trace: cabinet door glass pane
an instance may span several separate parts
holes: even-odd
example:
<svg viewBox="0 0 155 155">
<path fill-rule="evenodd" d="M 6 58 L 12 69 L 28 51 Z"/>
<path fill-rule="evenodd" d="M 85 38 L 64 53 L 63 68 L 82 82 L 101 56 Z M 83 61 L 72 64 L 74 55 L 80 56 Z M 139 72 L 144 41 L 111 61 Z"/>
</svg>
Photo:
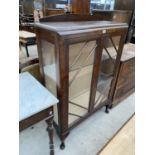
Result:
<svg viewBox="0 0 155 155">
<path fill-rule="evenodd" d="M 88 113 L 89 101 L 91 84 L 92 74 L 93 69 L 94 55 L 96 47 L 96 41 L 90 41 L 88 42 L 84 42 L 76 44 L 70 45 L 69 48 L 69 125 L 70 125 Z"/>
<path fill-rule="evenodd" d="M 113 37 L 108 37 L 104 39 L 104 47 L 102 53 L 102 59 L 98 81 L 97 86 L 96 98 L 95 99 L 94 107 L 96 107 L 100 104 L 103 104 L 108 98 L 109 92 L 111 87 L 111 83 L 114 75 L 114 69 L 116 65 L 116 59 L 118 52 L 118 48 L 120 40 L 120 36 L 117 36 Z"/>
</svg>

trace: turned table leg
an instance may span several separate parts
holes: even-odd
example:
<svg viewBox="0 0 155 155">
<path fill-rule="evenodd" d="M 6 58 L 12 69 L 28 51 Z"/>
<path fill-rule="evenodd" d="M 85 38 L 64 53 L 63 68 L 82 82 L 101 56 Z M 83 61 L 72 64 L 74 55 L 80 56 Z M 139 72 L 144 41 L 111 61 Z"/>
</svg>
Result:
<svg viewBox="0 0 155 155">
<path fill-rule="evenodd" d="M 50 150 L 50 155 L 54 155 L 54 149 L 53 136 L 53 121 L 54 115 L 53 117 L 53 113 L 51 110 L 49 118 L 46 120 L 48 126 L 47 129 L 49 137 L 49 145 L 50 147 L 49 146 Z"/>
</svg>

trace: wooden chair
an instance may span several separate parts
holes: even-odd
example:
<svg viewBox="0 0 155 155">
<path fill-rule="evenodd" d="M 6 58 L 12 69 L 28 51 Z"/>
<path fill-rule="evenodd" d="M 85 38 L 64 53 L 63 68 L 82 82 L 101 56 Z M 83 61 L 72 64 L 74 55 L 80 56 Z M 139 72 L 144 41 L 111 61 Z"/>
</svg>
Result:
<svg viewBox="0 0 155 155">
<path fill-rule="evenodd" d="M 20 46 L 23 45 L 25 47 L 26 51 L 27 57 L 29 57 L 28 47 L 29 45 L 33 45 L 36 44 L 36 37 L 35 33 L 30 32 L 26 31 L 19 31 L 19 40 Z"/>
<path fill-rule="evenodd" d="M 38 58 L 34 58 L 36 59 L 28 60 L 28 61 L 24 63 L 20 63 L 19 66 L 19 73 L 26 72 L 28 72 L 35 77 L 38 81 L 42 83 L 42 78 L 40 73 L 39 60 Z"/>
</svg>

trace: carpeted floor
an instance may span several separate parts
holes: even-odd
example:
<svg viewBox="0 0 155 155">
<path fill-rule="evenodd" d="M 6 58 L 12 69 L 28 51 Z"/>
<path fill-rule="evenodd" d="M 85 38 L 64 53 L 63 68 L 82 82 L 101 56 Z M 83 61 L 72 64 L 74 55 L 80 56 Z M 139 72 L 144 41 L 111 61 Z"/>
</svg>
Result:
<svg viewBox="0 0 155 155">
<path fill-rule="evenodd" d="M 134 113 L 135 95 L 133 94 L 127 98 L 123 101 L 117 106 L 111 110 L 109 114 L 104 113 L 105 109 L 103 108 L 97 112 L 70 132 L 70 134 L 67 138 L 65 142 L 66 146 L 65 150 L 61 150 L 59 149 L 60 141 L 57 136 L 55 132 L 54 136 L 55 150 L 55 155 L 96 155 L 98 152 L 108 141 L 122 126 L 131 116 Z M 33 129 L 29 128 L 21 132 L 19 135 L 20 145 L 19 143 L 20 151 L 20 155 L 49 155 L 49 146 L 48 141 L 49 143 L 48 135 L 46 131 L 46 124 L 43 120 L 41 122 L 35 125 Z"/>
</svg>

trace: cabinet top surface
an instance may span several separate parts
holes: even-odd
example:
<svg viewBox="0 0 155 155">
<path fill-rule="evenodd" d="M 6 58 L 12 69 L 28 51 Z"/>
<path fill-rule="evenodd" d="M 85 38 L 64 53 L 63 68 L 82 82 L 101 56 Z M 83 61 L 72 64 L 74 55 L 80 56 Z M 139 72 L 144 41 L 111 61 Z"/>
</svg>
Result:
<svg viewBox="0 0 155 155">
<path fill-rule="evenodd" d="M 93 31 L 105 29 L 118 28 L 126 28 L 127 26 L 127 24 L 126 23 L 122 23 L 109 21 L 69 21 L 65 22 L 46 22 L 36 23 L 35 26 L 38 27 L 45 29 L 46 29 L 57 32 L 58 33 L 63 35 L 64 34 L 69 34 L 73 32 L 78 33 L 80 31 Z"/>
</svg>

